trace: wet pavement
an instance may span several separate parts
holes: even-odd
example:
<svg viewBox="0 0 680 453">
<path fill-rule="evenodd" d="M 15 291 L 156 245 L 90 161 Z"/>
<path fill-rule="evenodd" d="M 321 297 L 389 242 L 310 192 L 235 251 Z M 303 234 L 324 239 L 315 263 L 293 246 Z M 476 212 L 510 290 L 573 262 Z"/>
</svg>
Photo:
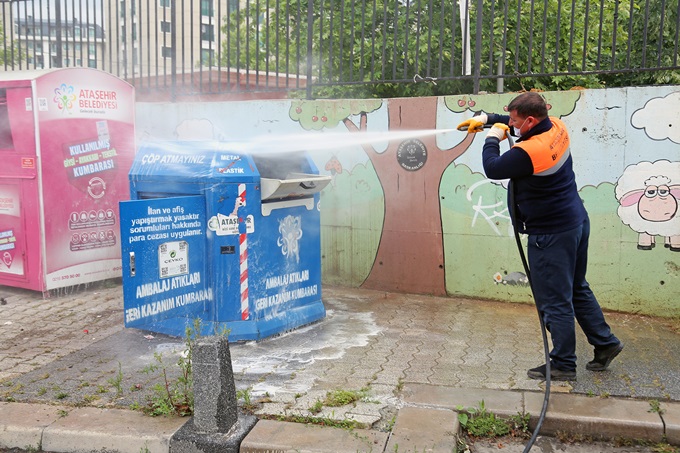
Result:
<svg viewBox="0 0 680 453">
<path fill-rule="evenodd" d="M 543 394 L 542 382 L 526 378 L 526 370 L 544 362 L 537 314 L 533 305 L 391 293 L 339 287 L 324 287 L 324 301 L 328 314 L 323 321 L 263 341 L 230 344 L 232 363 L 240 402 L 262 418 L 309 416 L 340 421 L 350 419 L 375 430 L 388 431 L 399 409 L 409 405 L 409 395 L 428 389 L 469 389 Z M 123 327 L 121 282 L 109 281 L 70 290 L 44 298 L 41 293 L 0 286 L 0 401 L 62 405 L 66 407 L 141 408 L 153 397 L 153 386 L 163 382 L 163 369 L 171 379 L 180 373 L 176 363 L 185 348 L 185 340 Z M 665 403 L 680 401 L 680 340 L 678 321 L 607 312 L 607 320 L 626 348 L 605 373 L 585 371 L 585 365 L 592 357 L 592 351 L 579 331 L 577 382 L 553 384 L 553 393 L 578 395 L 594 399 L 633 398 L 646 403 L 652 398 Z M 318 403 L 334 390 L 360 391 L 362 399 L 353 405 L 330 407 Z"/>
</svg>

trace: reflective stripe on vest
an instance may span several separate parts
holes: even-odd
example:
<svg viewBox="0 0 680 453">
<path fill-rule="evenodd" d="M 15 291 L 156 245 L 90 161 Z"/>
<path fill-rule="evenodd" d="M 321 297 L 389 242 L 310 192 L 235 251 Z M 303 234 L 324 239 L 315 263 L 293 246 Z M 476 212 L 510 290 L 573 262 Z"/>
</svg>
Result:
<svg viewBox="0 0 680 453">
<path fill-rule="evenodd" d="M 525 151 L 529 156 L 532 162 L 534 169 L 534 175 L 539 176 L 546 176 L 554 174 L 564 165 L 570 154 L 570 139 L 564 123 L 560 120 L 554 117 L 550 117 L 553 126 L 550 130 L 531 137 L 527 140 L 520 143 L 517 146 Z"/>
</svg>

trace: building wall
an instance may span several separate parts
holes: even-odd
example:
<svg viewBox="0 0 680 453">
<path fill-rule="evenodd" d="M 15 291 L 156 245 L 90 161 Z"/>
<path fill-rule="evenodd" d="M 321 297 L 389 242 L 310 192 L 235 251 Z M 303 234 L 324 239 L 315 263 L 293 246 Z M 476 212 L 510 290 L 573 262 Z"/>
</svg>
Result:
<svg viewBox="0 0 680 453">
<path fill-rule="evenodd" d="M 502 112 L 514 94 L 488 94 L 406 99 L 314 101 L 291 100 L 199 103 L 137 103 L 138 141 L 196 138 L 239 141 L 251 145 L 256 138 L 262 149 L 300 148 L 309 150 L 321 173 L 332 176 L 332 183 L 321 193 L 323 277 L 324 283 L 428 294 L 443 294 L 530 303 L 531 295 L 518 255 L 507 210 L 505 184 L 485 178 L 480 159 L 485 134 L 469 135 L 452 129 L 475 111 Z M 680 199 L 680 86 L 660 86 L 542 93 L 550 107 L 550 114 L 562 118 L 570 130 L 577 184 L 592 223 L 588 278 L 603 307 L 624 312 L 671 316 L 680 316 L 680 213 L 677 206 Z M 647 188 L 667 186 L 669 211 L 647 223 L 639 207 Z M 295 140 L 284 140 L 282 136 L 293 134 Z"/>
<path fill-rule="evenodd" d="M 171 73 L 171 55 L 173 20 L 171 13 L 170 0 L 104 0 L 104 10 L 107 16 L 105 26 L 112 43 L 119 43 L 112 51 L 114 61 L 112 67 L 114 72 L 124 78 Z M 221 24 L 220 17 L 226 15 L 228 0 L 211 0 L 212 8 L 207 7 L 204 0 L 182 1 L 177 0 L 176 5 L 177 10 L 175 15 L 177 42 L 177 72 L 192 72 L 202 60 L 205 67 L 209 67 L 211 54 L 217 55 L 217 46 L 218 28 Z"/>
<path fill-rule="evenodd" d="M 28 54 L 28 58 L 17 61 L 17 69 L 38 69 L 56 67 L 55 33 L 57 21 L 61 24 L 62 59 L 61 67 L 75 66 L 96 67 L 127 79 L 146 76 L 153 77 L 171 73 L 172 63 L 172 32 L 174 28 L 177 37 L 176 72 L 191 73 L 201 64 L 206 71 L 216 66 L 220 34 L 218 29 L 230 6 L 235 9 L 239 2 L 232 0 L 214 0 L 176 1 L 176 11 L 174 27 L 169 0 L 102 0 L 92 3 L 79 0 L 75 2 L 62 2 L 59 12 L 45 0 L 36 4 L 26 3 L 0 3 L 0 15 L 6 21 L 5 39 L 17 41 Z"/>
<path fill-rule="evenodd" d="M 7 69 L 3 63 L 1 70 L 45 69 L 75 66 L 105 68 L 106 50 L 104 31 L 100 25 L 101 15 L 97 16 L 94 9 L 81 6 L 75 7 L 69 2 L 63 3 L 57 14 L 53 7 L 49 10 L 26 2 L 12 4 L 4 2 L 0 8 L 0 16 L 4 20 L 5 46 L 1 51 L 9 53 L 13 42 L 15 47 L 13 68 L 11 58 L 7 58 Z M 21 48 L 21 54 L 17 51 Z"/>
</svg>

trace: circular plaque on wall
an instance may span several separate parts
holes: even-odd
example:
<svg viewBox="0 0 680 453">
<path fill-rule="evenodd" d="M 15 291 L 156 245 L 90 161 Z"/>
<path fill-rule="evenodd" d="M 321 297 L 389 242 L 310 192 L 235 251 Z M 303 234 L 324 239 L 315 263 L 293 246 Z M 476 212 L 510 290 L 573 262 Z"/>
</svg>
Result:
<svg viewBox="0 0 680 453">
<path fill-rule="evenodd" d="M 409 139 L 400 144 L 397 150 L 397 159 L 401 167 L 409 171 L 416 171 L 421 169 L 425 165 L 427 158 L 427 150 L 425 144 L 421 141 L 417 139 Z"/>
</svg>

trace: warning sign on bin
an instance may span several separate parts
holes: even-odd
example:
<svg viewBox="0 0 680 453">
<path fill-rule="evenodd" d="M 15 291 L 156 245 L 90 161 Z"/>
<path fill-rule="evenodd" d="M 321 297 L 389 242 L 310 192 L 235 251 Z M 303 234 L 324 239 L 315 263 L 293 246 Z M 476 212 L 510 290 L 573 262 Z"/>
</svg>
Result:
<svg viewBox="0 0 680 453">
<path fill-rule="evenodd" d="M 204 309 L 204 302 L 212 300 L 212 292 L 207 286 L 207 275 L 205 258 L 206 224 L 205 206 L 201 197 L 175 197 L 150 200 L 138 200 L 121 202 L 125 207 L 121 212 L 123 263 L 123 273 L 127 278 L 124 286 L 125 302 L 125 326 L 148 326 L 168 317 L 195 316 Z"/>
</svg>

